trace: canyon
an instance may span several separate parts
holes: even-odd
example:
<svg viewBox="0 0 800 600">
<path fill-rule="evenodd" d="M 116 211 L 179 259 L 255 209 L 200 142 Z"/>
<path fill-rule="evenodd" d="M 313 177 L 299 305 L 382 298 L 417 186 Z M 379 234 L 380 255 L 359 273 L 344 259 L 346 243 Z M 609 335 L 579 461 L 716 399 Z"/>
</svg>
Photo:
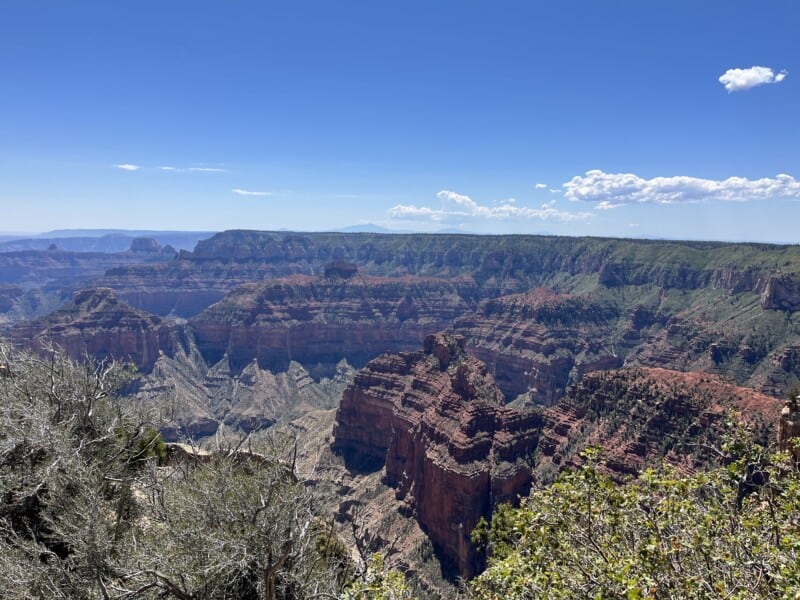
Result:
<svg viewBox="0 0 800 600">
<path fill-rule="evenodd" d="M 500 502 L 516 503 L 532 486 L 550 483 L 561 468 L 580 466 L 585 448 L 599 446 L 604 468 L 622 480 L 664 460 L 687 472 L 713 464 L 717 458 L 708 451 L 720 438 L 732 413 L 751 424 L 765 440 L 775 436 L 781 401 L 749 389 L 726 384 L 717 376 L 645 367 L 591 372 L 554 407 L 509 408 L 484 363 L 468 353 L 464 337 L 450 334 L 435 334 L 427 337 L 422 351 L 382 355 L 363 368 L 343 394 L 334 425 L 332 449 L 362 468 L 384 471 L 386 484 L 393 488 L 402 513 L 416 518 L 443 558 L 465 579 L 480 571 L 483 559 L 470 544 L 469 534 L 481 519 L 489 519 Z"/>
<path fill-rule="evenodd" d="M 732 410 L 769 439 L 781 396 L 800 381 L 800 249 L 794 246 L 519 236 L 399 235 L 229 231 L 198 242 L 194 250 L 171 251 L 141 240 L 127 252 L 102 254 L 46 250 L 0 252 L 0 309 L 7 338 L 43 352 L 55 346 L 72 356 L 131 361 L 140 372 L 126 393 L 163 411 L 163 435 L 170 440 L 226 434 L 247 435 L 285 424 L 325 445 L 331 461 L 343 461 L 337 477 L 378 477 L 401 515 L 415 520 L 450 573 L 468 577 L 483 567 L 468 540 L 471 529 L 494 508 L 552 480 L 561 469 L 580 464 L 583 448 L 602 446 L 607 470 L 622 479 L 663 458 L 685 471 L 700 468 L 714 459 L 697 449 L 716 443 Z M 358 493 L 342 491 L 341 506 L 353 504 Z"/>
</svg>

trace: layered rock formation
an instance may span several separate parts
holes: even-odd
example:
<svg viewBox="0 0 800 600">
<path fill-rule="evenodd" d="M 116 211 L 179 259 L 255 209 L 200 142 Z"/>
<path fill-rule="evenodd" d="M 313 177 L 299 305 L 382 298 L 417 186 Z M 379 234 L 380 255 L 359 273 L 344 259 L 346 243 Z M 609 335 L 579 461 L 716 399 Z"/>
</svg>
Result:
<svg viewBox="0 0 800 600">
<path fill-rule="evenodd" d="M 127 391 L 129 395 L 158 409 L 168 423 L 163 430 L 165 438 L 172 440 L 187 436 L 195 439 L 215 434 L 221 426 L 244 433 L 269 427 L 279 421 L 293 418 L 310 409 L 332 408 L 354 372 L 344 360 L 333 367 L 330 377 L 315 381 L 303 367 L 295 362 L 288 363 L 284 369 L 274 373 L 260 368 L 253 360 L 233 372 L 226 356 L 209 367 L 198 351 L 189 328 L 133 308 L 118 298 L 112 290 L 100 288 L 77 292 L 71 302 L 49 316 L 11 328 L 11 338 L 16 344 L 42 351 L 54 346 L 76 360 L 88 356 L 99 360 L 110 358 L 133 363 L 140 372 Z"/>
<path fill-rule="evenodd" d="M 226 352 L 238 369 L 255 356 L 262 366 L 284 369 L 291 358 L 302 362 L 317 377 L 343 356 L 359 365 L 383 351 L 414 347 L 426 333 L 449 326 L 467 336 L 473 352 L 486 361 L 509 400 L 523 393 L 534 403 L 552 403 L 585 372 L 598 368 L 639 364 L 729 374 L 736 382 L 778 394 L 800 376 L 800 372 L 784 368 L 800 333 L 795 323 L 781 327 L 776 321 L 793 316 L 800 305 L 800 249 L 791 246 L 519 236 L 401 235 L 228 231 L 199 243 L 193 252 L 182 251 L 174 260 L 110 267 L 98 281 L 132 305 L 160 315 L 194 316 L 204 356 L 212 364 Z M 412 302 L 397 306 L 396 315 L 375 315 L 365 291 L 358 320 L 353 299 L 329 297 L 333 304 L 351 303 L 343 317 L 320 315 L 314 304 L 323 302 L 334 286 L 308 297 L 309 282 L 291 278 L 299 274 L 326 281 L 376 287 L 376 293 L 412 298 L 421 292 L 411 279 L 437 279 L 443 286 L 461 278 L 473 287 L 454 291 L 466 302 L 451 306 L 445 319 L 432 315 L 430 326 L 417 323 Z M 274 318 L 246 316 L 235 305 L 259 287 L 297 287 L 297 292 L 283 292 L 296 313 L 278 310 Z M 558 296 L 545 301 L 531 288 L 551 288 Z M 388 291 L 384 277 L 408 288 L 407 292 Z M 238 315 L 234 319 L 216 307 L 198 314 L 217 301 Z M 292 323 L 286 328 L 276 325 L 279 314 Z M 20 318 L 17 309 L 6 313 L 8 321 Z M 307 300 L 313 316 L 302 314 Z M 282 299 L 266 300 L 269 310 Z M 471 314 L 479 302 L 486 302 L 476 315 Z M 236 291 L 242 285 L 253 287 L 250 291 Z M 445 289 L 441 293 L 453 300 L 453 294 Z"/>
<path fill-rule="evenodd" d="M 627 315 L 621 315 L 619 307 L 608 301 L 557 293 L 547 289 L 537 288 L 526 293 L 506 296 L 483 303 L 477 311 L 458 320 L 453 328 L 468 338 L 471 352 L 489 365 L 496 381 L 509 399 L 525 393 L 531 403 L 551 405 L 562 395 L 570 384 L 576 382 L 585 372 L 622 366 L 624 348 L 616 334 L 620 323 L 627 320 Z"/>
<path fill-rule="evenodd" d="M 480 517 L 489 518 L 496 503 L 515 500 L 528 491 L 532 481 L 550 482 L 560 469 L 582 463 L 581 452 L 588 446 L 601 446 L 606 468 L 619 478 L 638 474 L 645 467 L 666 459 L 685 471 L 708 465 L 719 457 L 707 449 L 719 444 L 720 434 L 727 426 L 727 415 L 732 411 L 766 439 L 773 437 L 781 403 L 774 398 L 722 382 L 717 376 L 649 368 L 624 369 L 590 373 L 556 406 L 531 410 L 517 410 L 503 406 L 502 396 L 484 364 L 465 352 L 465 339 L 459 336 L 438 334 L 427 337 L 424 351 L 380 356 L 361 370 L 343 394 L 333 431 L 333 449 L 343 454 L 353 469 L 385 468 L 385 479 L 403 502 L 403 512 L 416 518 L 444 559 L 451 561 L 463 577 L 474 573 L 481 563 L 469 544 L 469 534 Z"/>
<path fill-rule="evenodd" d="M 183 328 L 133 308 L 117 298 L 112 290 L 104 288 L 83 290 L 75 294 L 72 301 L 46 317 L 15 326 L 11 331 L 11 339 L 18 344 L 40 350 L 55 346 L 74 358 L 89 356 L 99 359 L 110 358 L 131 362 L 143 371 L 150 371 L 162 352 L 171 355 L 180 349 L 185 352 L 190 342 L 188 334 Z"/>
<path fill-rule="evenodd" d="M 0 291 L 0 314 L 5 313 L 7 321 L 13 323 L 42 316 L 62 305 L 74 292 L 84 288 L 97 286 L 89 282 L 103 275 L 108 269 L 123 265 L 162 261 L 169 258 L 169 254 L 141 252 L 122 252 L 114 253 L 65 251 L 55 247 L 49 250 L 0 251 L 0 285 L 7 289 L 12 286 L 22 292 L 10 298 L 10 305 L 3 311 L 3 296 L 7 296 Z"/>
<path fill-rule="evenodd" d="M 478 310 L 457 320 L 452 329 L 468 337 L 470 351 L 487 363 L 497 382 L 510 401 L 522 394 L 529 403 L 550 405 L 563 395 L 569 386 L 578 382 L 585 373 L 624 366 L 650 366 L 723 375 L 739 385 L 751 387 L 769 395 L 780 395 L 800 378 L 800 314 L 761 307 L 763 298 L 751 291 L 733 294 L 721 289 L 675 290 L 646 285 L 618 289 L 595 285 L 580 293 L 556 293 L 552 290 L 538 289 L 485 301 Z"/>
<path fill-rule="evenodd" d="M 275 371 L 284 371 L 291 360 L 296 360 L 317 375 L 327 374 L 343 358 L 359 367 L 382 352 L 418 348 L 427 334 L 447 327 L 457 318 L 476 307 L 478 292 L 473 280 L 465 278 L 448 280 L 416 277 L 390 278 L 365 277 L 351 273 L 348 277 L 342 277 L 338 275 L 326 277 L 296 276 L 243 286 L 190 321 L 199 349 L 210 365 L 226 355 L 235 370 L 255 359 L 261 367 Z"/>
<path fill-rule="evenodd" d="M 453 562 L 462 576 L 470 576 L 480 564 L 468 536 L 480 517 L 489 517 L 496 503 L 515 499 L 530 483 L 531 469 L 523 458 L 534 449 L 541 421 L 537 413 L 503 408 L 503 397 L 482 363 L 466 353 L 464 337 L 436 333 L 426 338 L 424 351 L 382 356 L 370 362 L 344 392 L 334 428 L 334 449 L 352 458 L 371 457 L 385 463 L 387 483 L 395 487 L 397 497 L 403 500 L 407 514 L 414 515 L 445 558 Z"/>
<path fill-rule="evenodd" d="M 537 286 L 573 286 L 569 280 L 590 275 L 608 288 L 649 285 L 672 289 L 719 288 L 731 293 L 751 292 L 764 295 L 764 308 L 800 306 L 800 293 L 796 286 L 780 284 L 796 276 L 800 255 L 797 247 L 742 244 L 516 236 L 408 235 L 228 231 L 199 242 L 193 252 L 182 251 L 177 259 L 153 268 L 145 266 L 124 266 L 110 271 L 97 284 L 114 288 L 133 305 L 164 316 L 172 311 L 181 316 L 191 316 L 243 283 L 297 274 L 321 275 L 334 260 L 355 264 L 363 274 L 377 276 L 415 275 L 444 277 L 469 276 L 475 280 L 484 299 L 526 291 Z M 217 297 L 203 296 L 203 291 L 215 290 Z"/>
<path fill-rule="evenodd" d="M 715 463 L 720 456 L 711 449 L 720 447 L 722 434 L 729 426 L 729 417 L 746 424 L 765 443 L 774 442 L 782 402 L 776 398 L 726 383 L 716 376 L 703 373 L 686 373 L 657 368 L 627 368 L 618 370 L 587 374 L 559 404 L 542 411 L 543 425 L 533 457 L 536 478 L 543 481 L 551 480 L 559 469 L 581 463 L 580 453 L 588 446 L 599 446 L 607 469 L 617 477 L 635 476 L 645 467 L 664 460 L 688 472 Z"/>
</svg>

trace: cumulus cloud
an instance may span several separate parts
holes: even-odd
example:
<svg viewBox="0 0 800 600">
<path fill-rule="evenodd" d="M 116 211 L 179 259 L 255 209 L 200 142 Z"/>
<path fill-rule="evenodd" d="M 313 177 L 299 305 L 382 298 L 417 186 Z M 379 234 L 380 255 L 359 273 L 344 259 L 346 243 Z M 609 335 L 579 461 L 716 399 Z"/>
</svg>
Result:
<svg viewBox="0 0 800 600">
<path fill-rule="evenodd" d="M 737 202 L 775 198 L 791 198 L 800 199 L 800 183 L 790 175 L 780 174 L 773 178 L 749 179 L 735 176 L 724 180 L 713 180 L 684 176 L 658 177 L 648 180 L 631 173 L 606 173 L 600 170 L 590 170 L 583 176 L 576 176 L 564 185 L 566 198 L 575 201 L 598 202 L 596 209 L 605 210 L 628 204 L 668 204 L 717 200 Z"/>
<path fill-rule="evenodd" d="M 731 92 L 742 91 L 761 85 L 779 83 L 785 79 L 789 71 L 783 70 L 775 74 L 770 67 L 754 66 L 746 69 L 735 68 L 729 69 L 722 75 L 718 79 L 729 93 Z"/>
<path fill-rule="evenodd" d="M 518 218 L 549 220 L 567 222 L 591 219 L 592 214 L 585 212 L 572 213 L 555 208 L 555 201 L 551 201 L 536 208 L 517 206 L 514 199 L 508 199 L 497 205 L 491 206 L 480 205 L 469 197 L 449 190 L 442 190 L 436 196 L 441 202 L 441 208 L 435 208 L 422 206 L 398 204 L 389 210 L 389 214 L 395 218 L 421 220 L 428 220 L 439 222 L 450 220 L 468 218 L 479 218 L 497 220 L 504 220 Z"/>
<path fill-rule="evenodd" d="M 235 194 L 243 196 L 258 196 L 263 197 L 272 195 L 272 193 L 263 191 L 252 191 L 238 188 L 230 190 Z"/>
<path fill-rule="evenodd" d="M 118 164 L 114 165 L 116 168 L 127 171 L 136 171 L 142 168 L 138 165 L 126 163 L 122 163 L 124 164 Z"/>
<path fill-rule="evenodd" d="M 547 184 L 543 183 L 536 183 L 535 185 L 535 189 L 545 189 L 548 187 Z"/>
</svg>

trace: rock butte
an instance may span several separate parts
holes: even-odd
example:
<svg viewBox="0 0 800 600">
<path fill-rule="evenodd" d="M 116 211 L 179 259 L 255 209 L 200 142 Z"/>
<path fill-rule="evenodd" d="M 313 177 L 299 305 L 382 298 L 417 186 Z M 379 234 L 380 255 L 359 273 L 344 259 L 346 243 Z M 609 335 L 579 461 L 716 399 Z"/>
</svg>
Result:
<svg viewBox="0 0 800 600">
<path fill-rule="evenodd" d="M 517 410 L 504 406 L 503 397 L 483 363 L 467 353 L 464 337 L 442 333 L 427 336 L 423 351 L 379 356 L 368 364 L 345 391 L 337 413 L 332 447 L 356 468 L 385 468 L 385 481 L 396 490 L 397 498 L 403 500 L 403 513 L 416 518 L 442 556 L 465 578 L 480 570 L 483 557 L 475 553 L 468 536 L 481 517 L 488 519 L 497 503 L 514 501 L 528 492 L 533 481 L 550 479 L 560 467 L 581 464 L 580 451 L 595 443 L 605 449 L 606 468 L 619 477 L 635 474 L 664 455 L 682 469 L 692 469 L 711 460 L 698 451 L 698 442 L 714 439 L 728 409 L 737 409 L 751 418 L 759 414 L 766 423 L 776 423 L 780 403 L 773 398 L 723 383 L 716 377 L 645 368 L 593 373 L 557 406 L 534 410 Z M 661 445 L 665 437 L 679 440 L 666 449 Z"/>
</svg>

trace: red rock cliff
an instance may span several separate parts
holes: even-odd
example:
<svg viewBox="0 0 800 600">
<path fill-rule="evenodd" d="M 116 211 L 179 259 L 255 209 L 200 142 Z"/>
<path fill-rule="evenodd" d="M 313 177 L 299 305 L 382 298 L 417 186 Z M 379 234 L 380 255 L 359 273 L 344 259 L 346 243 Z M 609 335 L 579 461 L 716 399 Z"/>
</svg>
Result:
<svg viewBox="0 0 800 600">
<path fill-rule="evenodd" d="M 198 347 L 208 363 L 213 365 L 226 353 L 234 368 L 239 368 L 255 358 L 262 367 L 277 371 L 285 370 L 290 361 L 296 360 L 313 372 L 319 368 L 325 375 L 343 358 L 359 366 L 383 352 L 418 348 L 427 334 L 444 329 L 457 317 L 477 306 L 477 287 L 470 278 L 443 279 L 415 277 L 381 278 L 352 275 L 348 278 L 296 276 L 242 286 L 191 320 Z"/>
<path fill-rule="evenodd" d="M 535 447 L 540 421 L 539 413 L 503 408 L 503 397 L 483 363 L 466 354 L 464 337 L 437 333 L 426 338 L 424 351 L 381 356 L 368 364 L 344 393 L 334 429 L 334 448 L 349 455 L 364 456 L 385 461 L 387 482 L 395 488 L 408 513 L 415 516 L 445 558 L 453 562 L 462 576 L 469 577 L 479 568 L 480 559 L 471 547 L 469 535 L 481 516 L 488 518 L 497 502 L 513 500 L 528 489 L 531 478 L 530 466 L 524 459 Z"/>
<path fill-rule="evenodd" d="M 182 328 L 132 307 L 120 300 L 112 290 L 105 288 L 96 288 L 76 293 L 72 301 L 46 317 L 14 327 L 11 331 L 11 338 L 18 344 L 40 350 L 54 344 L 59 347 L 69 356 L 79 359 L 88 354 L 98 359 L 109 357 L 134 363 L 140 370 L 146 371 L 150 370 L 162 352 L 173 354 L 178 347 L 189 345 L 188 335 Z"/>
<path fill-rule="evenodd" d="M 526 293 L 505 296 L 484 302 L 476 312 L 466 315 L 457 321 L 453 328 L 468 339 L 470 352 L 488 364 L 499 386 L 509 399 L 524 393 L 537 404 L 552 405 L 561 397 L 569 385 L 578 381 L 586 372 L 615 368 L 622 365 L 621 349 L 614 342 L 614 332 L 620 323 L 627 321 L 627 315 L 620 314 L 619 308 L 609 303 L 585 297 L 558 294 L 549 289 L 537 288 Z"/>
</svg>

